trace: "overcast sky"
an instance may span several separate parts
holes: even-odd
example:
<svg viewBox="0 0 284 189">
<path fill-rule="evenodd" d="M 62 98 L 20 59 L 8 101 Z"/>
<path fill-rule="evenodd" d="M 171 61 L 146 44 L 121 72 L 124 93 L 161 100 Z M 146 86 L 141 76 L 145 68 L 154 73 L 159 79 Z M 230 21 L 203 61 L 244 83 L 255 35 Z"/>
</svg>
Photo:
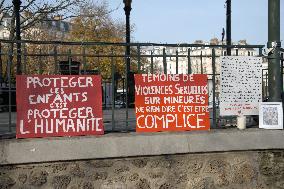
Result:
<svg viewBox="0 0 284 189">
<path fill-rule="evenodd" d="M 168 0 L 132 0 L 131 22 L 135 27 L 132 36 L 133 41 L 146 42 L 180 43 L 191 43 L 198 39 L 209 41 L 211 38 L 216 37 L 221 38 L 222 28 L 226 26 L 226 17 L 225 0 Z M 268 0 L 232 0 L 232 38 L 234 42 L 245 38 L 249 44 L 267 44 L 267 30 Z M 112 13 L 113 18 L 124 21 L 125 17 L 123 9 L 123 0 L 108 0 L 110 8 L 121 7 Z M 283 24 L 284 22 L 284 0 L 281 0 L 281 40 L 284 40 Z"/>
</svg>

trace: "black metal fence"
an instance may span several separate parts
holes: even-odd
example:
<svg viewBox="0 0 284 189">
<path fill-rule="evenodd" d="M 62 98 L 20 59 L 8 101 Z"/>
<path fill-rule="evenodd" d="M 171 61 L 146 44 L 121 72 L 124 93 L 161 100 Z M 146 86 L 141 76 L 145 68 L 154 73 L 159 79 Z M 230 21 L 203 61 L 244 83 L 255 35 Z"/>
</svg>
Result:
<svg viewBox="0 0 284 189">
<path fill-rule="evenodd" d="M 44 41 L 18 41 L 0 40 L 0 80 L 1 84 L 0 99 L 0 136 L 14 136 L 16 123 L 16 106 L 15 95 L 16 97 L 15 79 L 17 64 L 17 50 L 15 49 L 16 43 L 22 43 L 21 56 L 21 68 L 23 74 L 96 74 L 102 74 L 103 104 L 104 122 L 105 132 L 114 132 L 135 131 L 136 118 L 133 106 L 134 100 L 134 92 L 128 91 L 126 86 L 130 86 L 134 87 L 133 73 L 143 73 L 186 74 L 191 74 L 200 73 L 208 75 L 209 94 L 210 98 L 209 103 L 211 124 L 211 128 L 222 128 L 226 125 L 231 124 L 233 118 L 219 117 L 219 111 L 220 69 L 220 56 L 226 55 L 226 49 L 231 47 L 232 55 L 253 56 L 262 56 L 263 45 L 231 45 L 233 46 L 206 44 L 167 44 L 145 43 L 129 43 L 80 42 Z M 131 70 L 130 74 L 126 74 L 126 59 L 131 59 Z M 131 49 L 130 55 L 125 55 L 125 47 L 130 45 Z M 264 76 L 264 94 L 267 94 L 265 90 L 267 83 Z M 282 66 L 283 64 L 283 53 L 282 55 Z"/>
</svg>

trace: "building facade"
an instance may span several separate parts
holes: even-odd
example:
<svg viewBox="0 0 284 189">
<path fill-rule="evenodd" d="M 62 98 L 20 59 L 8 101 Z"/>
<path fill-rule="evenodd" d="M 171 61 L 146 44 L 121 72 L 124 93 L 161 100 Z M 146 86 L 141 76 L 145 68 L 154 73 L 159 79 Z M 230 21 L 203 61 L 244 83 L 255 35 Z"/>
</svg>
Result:
<svg viewBox="0 0 284 189">
<path fill-rule="evenodd" d="M 197 73 L 212 74 L 212 52 L 214 44 L 215 45 L 222 45 L 222 41 L 220 41 L 216 38 L 212 38 L 209 43 L 201 40 L 197 40 L 192 44 L 208 45 L 212 45 L 212 47 L 194 47 L 190 48 L 184 47 L 170 47 L 156 46 L 152 48 L 148 47 L 142 50 L 142 54 L 149 55 L 154 55 L 153 60 L 154 73 L 164 73 L 164 68 L 163 57 L 162 57 L 164 47 L 167 56 L 166 60 L 167 68 L 167 74 L 187 74 L 189 67 L 189 61 L 191 65 L 191 69 L 192 73 Z M 250 48 L 234 48 L 230 50 L 232 56 L 254 56 L 258 55 L 258 51 L 254 49 Z M 214 47 L 215 51 L 216 59 L 215 58 L 216 66 L 216 70 L 218 74 L 219 72 L 220 56 L 226 56 L 227 54 L 226 49 L 218 47 Z M 151 66 L 150 63 L 152 59 L 148 58 L 148 64 L 145 64 L 144 71 L 149 72 Z M 246 40 L 241 40 L 236 43 L 233 43 L 233 45 L 247 45 Z M 190 53 L 190 58 L 187 57 Z"/>
<path fill-rule="evenodd" d="M 61 16 L 52 16 L 54 17 L 49 17 L 45 18 L 40 21 L 33 24 L 29 27 L 22 29 L 21 34 L 22 39 L 41 40 L 51 39 L 56 40 L 62 40 L 68 37 L 68 33 L 70 32 L 71 28 L 71 23 L 63 20 Z M 6 13 L 6 14 L 1 13 L 0 18 L 2 18 L 2 20 L 0 24 L 0 39 L 9 39 L 10 37 L 10 33 L 12 18 L 12 16 Z M 22 21 L 24 21 L 26 17 L 27 18 L 31 17 L 31 13 L 27 12 L 24 12 L 21 16 Z M 26 19 L 25 23 L 22 25 L 29 25 L 33 20 Z"/>
<path fill-rule="evenodd" d="M 9 39 L 10 31 L 11 30 L 9 30 L 12 18 L 9 14 L 5 13 L 0 13 L 0 18 L 2 18 L 0 24 L 0 39 Z"/>
</svg>

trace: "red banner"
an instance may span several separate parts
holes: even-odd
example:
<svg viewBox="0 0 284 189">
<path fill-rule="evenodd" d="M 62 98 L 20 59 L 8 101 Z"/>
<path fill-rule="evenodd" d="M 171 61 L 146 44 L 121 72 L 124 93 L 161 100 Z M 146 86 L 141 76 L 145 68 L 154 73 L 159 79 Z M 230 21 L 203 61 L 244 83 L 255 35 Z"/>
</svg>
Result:
<svg viewBox="0 0 284 189">
<path fill-rule="evenodd" d="M 17 121 L 16 138 L 23 138 L 62 136 L 93 135 L 104 134 L 102 114 L 102 103 L 101 80 L 101 76 L 78 76 L 40 75 L 17 75 L 16 79 L 17 109 Z"/>
<path fill-rule="evenodd" d="M 146 132 L 169 131 L 203 130 L 209 130 L 210 128 L 208 105 L 207 75 L 200 74 L 190 75 L 157 75 L 137 74 L 135 77 L 135 94 L 136 128 L 136 132 Z"/>
</svg>

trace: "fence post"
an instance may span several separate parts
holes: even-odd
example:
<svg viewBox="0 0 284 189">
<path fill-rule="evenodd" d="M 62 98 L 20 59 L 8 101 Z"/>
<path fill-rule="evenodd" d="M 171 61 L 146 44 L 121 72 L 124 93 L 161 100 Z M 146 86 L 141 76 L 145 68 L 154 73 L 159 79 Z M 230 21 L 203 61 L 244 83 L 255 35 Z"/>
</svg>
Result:
<svg viewBox="0 0 284 189">
<path fill-rule="evenodd" d="M 266 90 L 266 97 L 267 99 L 269 94 L 268 87 L 268 69 L 265 75 L 267 76 L 265 76 Z"/>
<path fill-rule="evenodd" d="M 264 75 L 264 71 L 262 68 L 262 101 L 264 99 L 265 91 L 265 82 L 264 79 L 265 81 Z"/>
<path fill-rule="evenodd" d="M 104 92 L 104 99 L 103 97 L 104 103 L 103 105 L 105 109 L 107 107 L 107 103 L 106 99 L 107 93 L 106 94 L 107 83 L 105 82 L 103 82 L 104 87 L 103 90 L 104 88 L 103 94 Z"/>
<path fill-rule="evenodd" d="M 3 64 L 2 59 L 2 44 L 0 41 L 0 82 L 2 87 L 3 77 L 3 72 L 2 68 Z"/>
<path fill-rule="evenodd" d="M 126 91 L 125 86 L 125 79 L 126 78 L 122 77 L 122 90 L 123 88 L 122 95 L 123 99 L 122 100 L 124 104 L 124 101 L 126 105 L 125 97 L 126 93 L 125 95 L 125 89 Z"/>
<path fill-rule="evenodd" d="M 58 59 L 57 50 L 57 46 L 54 46 L 54 73 L 57 74 L 58 74 Z"/>
<path fill-rule="evenodd" d="M 42 51 L 40 48 L 39 53 L 39 73 L 41 76 L 43 72 L 43 68 L 41 67 L 43 67 L 42 63 L 43 65 L 42 60 Z"/>
<path fill-rule="evenodd" d="M 27 49 L 25 44 L 23 44 L 23 50 L 24 48 L 23 52 L 24 50 L 23 59 L 24 62 L 23 63 L 23 71 L 25 75 L 27 72 L 26 68 L 27 66 Z"/>
<path fill-rule="evenodd" d="M 71 52 L 72 54 L 71 49 L 68 49 L 68 57 L 69 71 L 69 75 L 72 75 L 72 68 L 71 70 L 72 63 Z"/>
<path fill-rule="evenodd" d="M 113 50 L 112 48 L 111 57 L 111 69 L 112 85 L 112 131 L 114 131 L 115 127 L 115 118 L 114 114 L 115 112 L 114 113 L 115 109 L 115 93 L 116 95 L 115 90 L 115 70 L 114 59 L 113 54 L 114 56 Z"/>
<path fill-rule="evenodd" d="M 281 89 L 282 103 L 283 101 L 283 97 L 284 99 L 283 94 L 283 53 L 280 52 L 280 57 L 281 61 L 280 65 L 281 63 Z"/>
<path fill-rule="evenodd" d="M 192 49 L 188 48 L 188 57 L 187 55 L 188 61 L 188 74 L 192 74 L 191 62 L 191 58 L 190 55 L 191 57 L 190 50 Z"/>
<path fill-rule="evenodd" d="M 262 56 L 262 48 L 259 48 L 259 56 Z"/>
<path fill-rule="evenodd" d="M 212 93 L 213 97 L 213 124 L 212 128 L 216 128 L 216 111 L 215 92 L 216 88 L 215 75 L 216 70 L 215 69 L 215 50 L 213 47 L 212 52 L 212 73 L 213 71 L 212 80 L 212 85 L 213 95 Z"/>
<path fill-rule="evenodd" d="M 82 51 L 83 57 L 83 65 L 84 75 L 86 75 L 86 49 L 84 45 L 82 50 L 83 52 Z"/>
<path fill-rule="evenodd" d="M 166 50 L 167 49 L 163 48 L 163 62 L 164 74 L 167 74 L 167 67 L 166 54 Z"/>
<path fill-rule="evenodd" d="M 129 116 L 128 114 L 129 100 L 128 96 L 129 90 L 128 82 L 129 78 L 129 73 L 126 72 L 128 72 L 128 68 L 127 63 L 125 69 L 126 73 L 125 71 L 126 75 L 125 83 L 126 89 L 126 94 L 125 92 L 126 96 L 126 118 L 125 116 L 126 120 L 126 124 L 125 131 L 127 131 L 128 127 L 128 120 Z M 125 56 L 125 62 L 127 62 L 128 55 L 126 51 Z"/>
<path fill-rule="evenodd" d="M 203 74 L 203 59 L 202 50 L 200 55 L 201 67 L 201 74 Z"/>
<path fill-rule="evenodd" d="M 151 51 L 151 74 L 155 73 L 154 72 L 153 59 L 153 51 Z"/>
<path fill-rule="evenodd" d="M 176 74 L 178 74 L 178 50 L 176 50 Z"/>
<path fill-rule="evenodd" d="M 12 63 L 10 58 L 8 58 L 7 71 L 7 75 L 9 87 L 8 86 L 9 90 L 8 88 L 9 92 L 8 90 L 8 102 L 9 106 L 8 104 L 9 113 L 8 117 L 9 123 L 8 122 L 9 126 L 9 132 L 13 131 L 12 130 L 11 126 L 12 122 L 11 114 L 12 110 L 11 107 L 12 105 L 11 100 L 12 102 L 11 95 L 11 65 Z M 9 56 L 13 56 L 12 53 L 13 55 L 11 48 L 9 51 Z"/>
<path fill-rule="evenodd" d="M 141 73 L 141 58 L 140 45 L 138 45 L 137 47 L 137 51 L 138 55 L 137 53 L 138 65 L 138 73 Z"/>
</svg>

